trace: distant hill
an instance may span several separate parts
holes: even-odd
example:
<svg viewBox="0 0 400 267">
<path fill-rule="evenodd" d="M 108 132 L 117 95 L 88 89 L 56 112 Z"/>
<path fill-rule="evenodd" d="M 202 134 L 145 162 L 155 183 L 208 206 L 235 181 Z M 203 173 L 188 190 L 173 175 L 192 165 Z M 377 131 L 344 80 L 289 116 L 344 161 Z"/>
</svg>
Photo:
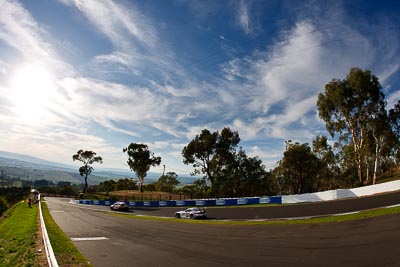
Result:
<svg viewBox="0 0 400 267">
<path fill-rule="evenodd" d="M 71 166 L 64 164 L 49 161 L 26 155 L 0 151 L 0 170 L 4 171 L 8 178 L 19 178 L 23 180 L 41 180 L 43 179 L 56 182 L 65 181 L 75 184 L 83 183 L 84 179 L 79 173 L 76 167 Z M 122 178 L 136 178 L 136 175 L 132 172 L 128 170 L 95 168 L 95 169 L 88 179 L 89 184 L 97 184 L 103 181 L 112 179 L 116 180 Z M 182 185 L 188 184 L 192 184 L 195 179 L 199 179 L 198 177 L 186 176 L 180 176 L 179 174 L 178 178 Z M 151 183 L 158 180 L 161 175 L 160 173 L 149 172 L 145 180 L 146 183 Z"/>
<path fill-rule="evenodd" d="M 4 151 L 0 151 L 0 157 L 8 159 L 8 160 L 13 159 L 15 164 L 19 164 L 23 166 L 27 166 L 30 165 L 35 166 L 40 165 L 42 169 L 43 168 L 48 168 L 53 169 L 58 168 L 69 169 L 73 169 L 73 167 L 68 165 L 55 162 L 53 162 L 45 160 L 35 157 L 22 154 L 13 153 Z"/>
</svg>

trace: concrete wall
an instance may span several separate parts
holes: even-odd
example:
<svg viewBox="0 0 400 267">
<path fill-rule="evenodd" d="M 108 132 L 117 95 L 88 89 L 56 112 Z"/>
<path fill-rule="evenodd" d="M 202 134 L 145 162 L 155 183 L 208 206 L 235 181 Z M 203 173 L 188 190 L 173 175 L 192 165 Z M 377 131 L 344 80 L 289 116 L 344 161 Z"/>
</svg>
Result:
<svg viewBox="0 0 400 267">
<path fill-rule="evenodd" d="M 345 189 L 331 190 L 322 192 L 305 194 L 297 195 L 290 195 L 282 196 L 282 204 L 296 203 L 325 201 L 356 197 L 359 197 L 371 195 L 387 192 L 397 191 L 400 190 L 400 180 L 379 184 L 350 189 Z"/>
</svg>

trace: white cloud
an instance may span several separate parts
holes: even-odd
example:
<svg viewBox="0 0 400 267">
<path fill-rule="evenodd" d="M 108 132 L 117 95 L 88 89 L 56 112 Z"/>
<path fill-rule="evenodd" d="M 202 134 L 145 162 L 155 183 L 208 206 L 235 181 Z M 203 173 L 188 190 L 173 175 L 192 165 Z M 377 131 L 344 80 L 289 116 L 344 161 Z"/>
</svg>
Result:
<svg viewBox="0 0 400 267">
<path fill-rule="evenodd" d="M 2 7 L 0 10 L 0 22 L 1 27 L 0 34 L 0 40 L 2 40 L 10 46 L 16 49 L 26 57 L 29 58 L 33 55 L 36 57 L 42 57 L 47 58 L 50 56 L 48 44 L 41 39 L 40 35 L 44 34 L 44 30 L 40 27 L 27 11 L 18 2 L 2 1 Z"/>
<path fill-rule="evenodd" d="M 123 48 L 124 51 L 131 49 L 131 38 L 133 38 L 144 45 L 154 47 L 156 40 L 156 35 L 153 28 L 134 6 L 125 7 L 110 1 L 103 2 L 88 0 L 77 0 L 75 1 L 69 1 L 68 4 L 72 3 L 81 11 L 85 14 L 90 21 L 94 25 L 110 39 L 116 47 Z"/>
<path fill-rule="evenodd" d="M 248 8 L 245 1 L 240 1 L 238 13 L 238 22 L 243 31 L 247 34 L 249 34 L 251 31 L 251 24 L 250 26 L 251 21 L 249 13 Z"/>
<path fill-rule="evenodd" d="M 47 65 L 55 73 L 72 75 L 74 72 L 70 66 L 59 58 L 51 43 L 51 37 L 40 24 L 36 22 L 29 12 L 24 9 L 22 5 L 15 1 L 11 1 L 3 0 L 1 5 L 0 14 L 0 41 L 2 41 L 10 47 L 19 52 L 19 62 L 31 62 L 40 61 L 43 65 Z M 7 69 L 3 68 L 2 72 L 7 71 Z"/>
</svg>

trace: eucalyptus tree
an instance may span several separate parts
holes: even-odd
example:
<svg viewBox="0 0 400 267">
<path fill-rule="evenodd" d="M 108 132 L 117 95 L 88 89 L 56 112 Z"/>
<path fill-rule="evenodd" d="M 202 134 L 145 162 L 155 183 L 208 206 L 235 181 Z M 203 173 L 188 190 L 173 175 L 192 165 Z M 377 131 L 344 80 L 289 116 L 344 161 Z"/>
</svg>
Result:
<svg viewBox="0 0 400 267">
<path fill-rule="evenodd" d="M 338 177 L 340 171 L 339 169 L 337 157 L 335 154 L 331 145 L 329 145 L 327 137 L 323 135 L 317 135 L 312 142 L 312 150 L 315 155 L 318 159 L 318 170 L 316 182 L 318 191 L 331 189 L 337 187 Z"/>
<path fill-rule="evenodd" d="M 139 188 L 140 192 L 144 192 L 143 191 L 144 180 L 150 168 L 156 166 L 160 165 L 161 161 L 161 157 L 155 157 L 153 152 L 151 152 L 146 144 L 131 143 L 125 148 L 123 148 L 123 152 L 128 154 L 128 159 L 127 163 L 131 170 L 136 173 L 139 180 Z"/>
<path fill-rule="evenodd" d="M 307 143 L 301 144 L 297 142 L 293 144 L 290 140 L 286 142 L 286 149 L 283 157 L 279 164 L 277 174 L 281 176 L 283 183 L 279 186 L 284 186 L 283 191 L 292 193 L 293 194 L 299 194 L 312 192 L 318 190 L 314 186 L 318 171 L 318 159 Z"/>
<path fill-rule="evenodd" d="M 96 156 L 96 153 L 92 151 L 88 151 L 88 150 L 85 151 L 81 149 L 81 150 L 76 151 L 78 152 L 72 156 L 73 161 L 80 161 L 84 164 L 79 169 L 79 171 L 80 175 L 84 177 L 85 181 L 85 185 L 83 189 L 83 193 L 87 193 L 86 192 L 88 185 L 87 179 L 94 169 L 91 165 L 95 163 L 98 163 L 103 164 L 102 157 L 98 156 Z"/>
<path fill-rule="evenodd" d="M 249 157 L 241 147 L 238 151 L 233 154 L 233 158 L 225 168 L 222 168 L 217 172 L 215 186 L 216 186 L 215 190 L 218 196 L 223 197 L 259 196 L 271 194 L 270 185 L 270 178 L 260 158 L 256 157 Z"/>
<path fill-rule="evenodd" d="M 393 145 L 393 153 L 397 162 L 397 164 L 400 164 L 400 100 L 398 100 L 398 102 L 394 105 L 393 109 L 389 110 L 389 115 L 388 115 L 390 124 L 392 127 L 394 135 L 395 133 L 396 143 L 394 147 Z"/>
<path fill-rule="evenodd" d="M 369 132 L 372 126 L 374 119 L 378 117 L 385 108 L 384 94 L 382 92 L 382 88 L 377 77 L 372 74 L 370 70 L 362 70 L 358 68 L 352 68 L 346 78 L 342 80 L 338 79 L 334 79 L 325 86 L 325 92 L 319 94 L 317 104 L 320 118 L 325 122 L 328 131 L 333 138 L 338 133 L 340 142 L 344 145 L 350 144 L 352 147 L 353 154 L 357 167 L 357 174 L 359 183 L 364 184 L 364 171 L 365 156 L 367 152 L 367 147 Z"/>
<path fill-rule="evenodd" d="M 215 174 L 221 169 L 226 167 L 229 162 L 233 160 L 235 149 L 240 140 L 238 132 L 233 131 L 229 128 L 223 128 L 220 134 L 218 131 L 211 133 L 208 129 L 203 129 L 200 135 L 196 135 L 194 139 L 186 146 L 182 149 L 183 162 L 188 165 L 191 164 L 194 168 L 192 175 L 204 173 L 212 186 L 215 182 Z"/>
</svg>

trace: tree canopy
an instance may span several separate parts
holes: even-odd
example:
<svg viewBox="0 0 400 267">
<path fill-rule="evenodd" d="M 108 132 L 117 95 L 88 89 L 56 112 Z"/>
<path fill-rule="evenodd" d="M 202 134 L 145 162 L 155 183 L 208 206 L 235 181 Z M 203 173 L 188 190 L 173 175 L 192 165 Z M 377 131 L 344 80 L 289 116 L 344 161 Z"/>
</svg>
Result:
<svg viewBox="0 0 400 267">
<path fill-rule="evenodd" d="M 123 152 L 128 154 L 128 159 L 127 163 L 131 170 L 136 173 L 139 180 L 139 186 L 140 192 L 143 192 L 143 188 L 144 180 L 151 166 L 156 166 L 160 165 L 161 161 L 161 157 L 155 157 L 153 152 L 151 152 L 146 144 L 131 143 L 125 148 L 123 148 Z"/>
<path fill-rule="evenodd" d="M 91 165 L 95 163 L 98 163 L 103 164 L 102 157 L 98 156 L 96 156 L 96 153 L 92 151 L 88 151 L 88 150 L 85 151 L 81 149 L 82 150 L 78 150 L 76 154 L 72 156 L 73 161 L 78 160 L 76 161 L 80 161 L 84 164 L 79 169 L 79 174 L 85 178 L 85 186 L 82 193 L 86 193 L 86 190 L 88 186 L 88 182 L 87 181 L 88 177 L 94 169 Z"/>
<path fill-rule="evenodd" d="M 385 113 L 385 106 L 384 95 L 382 92 L 382 88 L 377 77 L 368 70 L 364 71 L 358 68 L 352 68 L 346 78 L 342 80 L 338 79 L 334 79 L 325 86 L 325 92 L 319 94 L 317 104 L 320 118 L 325 122 L 328 131 L 333 138 L 337 132 L 340 141 L 344 144 L 351 144 L 354 155 L 354 159 L 357 165 L 357 170 L 358 180 L 361 185 L 365 182 L 364 175 L 365 153 L 370 129 L 373 129 L 373 122 L 375 118 L 380 118 L 380 114 Z"/>
<path fill-rule="evenodd" d="M 240 140 L 238 132 L 231 131 L 231 128 L 225 128 L 219 133 L 218 131 L 211 133 L 208 129 L 203 129 L 200 135 L 198 135 L 186 146 L 182 149 L 183 162 L 186 164 L 192 164 L 195 169 L 193 174 L 197 174 L 204 173 L 212 184 L 214 183 L 214 177 L 216 172 L 225 165 L 227 161 L 231 160 L 236 147 Z"/>
<path fill-rule="evenodd" d="M 205 129 L 198 135 L 186 146 L 182 149 L 183 163 L 187 164 L 193 164 L 194 170 L 193 174 L 197 174 L 204 173 L 212 184 L 214 183 L 214 177 L 217 170 L 223 166 L 228 160 L 232 159 L 235 148 L 240 140 L 238 132 L 234 132 L 229 128 L 223 128 L 220 134 L 218 131 L 211 133 L 209 130 Z"/>
</svg>

